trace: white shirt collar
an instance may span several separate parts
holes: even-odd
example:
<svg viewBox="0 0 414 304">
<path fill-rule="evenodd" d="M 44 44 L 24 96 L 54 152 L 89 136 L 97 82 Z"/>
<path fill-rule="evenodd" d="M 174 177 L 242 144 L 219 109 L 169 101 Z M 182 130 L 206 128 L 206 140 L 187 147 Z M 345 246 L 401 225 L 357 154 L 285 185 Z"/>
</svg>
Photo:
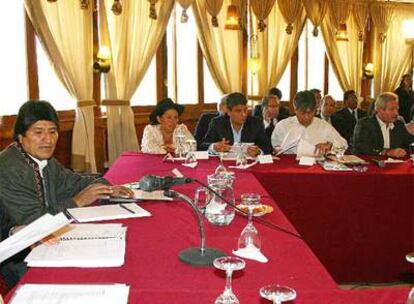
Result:
<svg viewBox="0 0 414 304">
<path fill-rule="evenodd" d="M 388 129 L 393 130 L 394 126 L 394 123 L 389 123 L 388 125 L 379 118 L 377 114 L 376 117 L 376 118 L 380 126 L 380 128 L 386 128 L 384 129 L 390 128 Z"/>
<path fill-rule="evenodd" d="M 48 162 L 48 160 L 39 160 L 36 158 L 35 158 L 29 154 L 28 154 L 32 160 L 36 162 L 38 164 L 40 173 L 43 178 L 43 169 L 47 166 Z"/>
</svg>

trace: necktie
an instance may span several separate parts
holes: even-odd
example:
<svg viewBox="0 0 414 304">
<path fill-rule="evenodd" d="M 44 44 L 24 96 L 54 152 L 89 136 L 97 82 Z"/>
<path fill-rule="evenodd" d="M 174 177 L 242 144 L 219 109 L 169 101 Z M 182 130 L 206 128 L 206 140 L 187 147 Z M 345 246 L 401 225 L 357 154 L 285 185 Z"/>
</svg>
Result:
<svg viewBox="0 0 414 304">
<path fill-rule="evenodd" d="M 273 119 L 271 119 L 269 124 L 267 128 L 266 127 L 265 131 L 269 138 L 270 137 L 271 137 L 272 134 L 275 126 L 274 127 L 274 123 Z"/>
</svg>

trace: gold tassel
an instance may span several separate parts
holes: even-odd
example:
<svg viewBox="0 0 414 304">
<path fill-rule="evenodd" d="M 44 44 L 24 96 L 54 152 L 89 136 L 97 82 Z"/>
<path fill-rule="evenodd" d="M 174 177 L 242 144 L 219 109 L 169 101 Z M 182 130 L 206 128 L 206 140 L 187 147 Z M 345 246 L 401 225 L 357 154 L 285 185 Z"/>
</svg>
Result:
<svg viewBox="0 0 414 304">
<path fill-rule="evenodd" d="M 313 31 L 312 32 L 314 37 L 317 37 L 319 33 L 319 31 L 317 27 L 314 27 Z"/>
<path fill-rule="evenodd" d="M 380 42 L 380 43 L 384 43 L 386 39 L 386 33 L 379 33 L 378 38 Z"/>
<path fill-rule="evenodd" d="M 152 0 L 147 0 L 150 1 L 150 9 L 149 18 L 156 20 L 157 20 L 157 14 L 155 6 L 156 1 Z"/>
<path fill-rule="evenodd" d="M 80 5 L 81 9 L 86 10 L 89 8 L 89 0 L 81 0 L 80 3 Z"/>
<path fill-rule="evenodd" d="M 121 14 L 122 12 L 122 6 L 120 2 L 120 0 L 114 0 L 114 2 L 111 9 L 114 14 L 115 15 L 117 16 Z"/>
<path fill-rule="evenodd" d="M 363 41 L 364 39 L 364 35 L 363 31 L 359 31 L 358 35 L 358 39 L 359 41 Z"/>
<path fill-rule="evenodd" d="M 57 0 L 46 0 L 49 2 L 54 3 L 52 2 L 57 2 Z"/>
<path fill-rule="evenodd" d="M 187 22 L 189 18 L 187 12 L 186 14 L 186 9 L 183 9 L 182 12 L 180 20 L 181 23 L 185 23 Z"/>
<path fill-rule="evenodd" d="M 290 23 L 289 23 L 286 28 L 285 30 L 288 35 L 291 35 L 293 31 L 293 25 Z"/>
<path fill-rule="evenodd" d="M 258 24 L 258 28 L 260 32 L 263 32 L 264 31 L 266 27 L 266 22 L 265 24 L 264 20 L 260 20 Z"/>
<path fill-rule="evenodd" d="M 218 21 L 217 16 L 212 16 L 211 23 L 212 21 L 212 26 L 214 27 L 218 27 Z"/>
</svg>

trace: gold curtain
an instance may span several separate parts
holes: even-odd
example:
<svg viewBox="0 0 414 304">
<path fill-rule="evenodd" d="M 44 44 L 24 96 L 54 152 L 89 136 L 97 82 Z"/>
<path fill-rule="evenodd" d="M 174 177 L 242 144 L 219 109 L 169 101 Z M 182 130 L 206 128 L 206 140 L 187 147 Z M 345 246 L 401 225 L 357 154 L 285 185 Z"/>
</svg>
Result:
<svg viewBox="0 0 414 304">
<path fill-rule="evenodd" d="M 92 69 L 93 57 L 92 5 L 87 9 L 81 9 L 78 1 L 60 1 L 53 3 L 35 0 L 25 0 L 26 10 L 45 50 L 59 79 L 71 95 L 78 100 L 75 123 L 73 128 L 72 143 L 72 168 L 77 171 L 96 172 L 94 137 L 94 113 L 93 109 L 95 104 L 93 100 L 93 73 Z"/>
<path fill-rule="evenodd" d="M 303 6 L 301 0 L 278 0 L 278 3 L 280 11 L 283 17 L 287 24 L 286 29 L 286 33 L 290 35 L 291 34 L 292 34 L 293 29 L 293 25 L 303 10 Z"/>
<path fill-rule="evenodd" d="M 226 16 L 226 10 L 222 9 L 217 16 L 218 20 L 218 27 L 212 26 L 206 13 L 208 0 L 196 0 L 192 6 L 197 26 L 197 33 L 199 42 L 204 56 L 215 83 L 222 93 L 228 93 L 237 91 L 241 92 L 242 88 L 243 58 L 242 31 L 236 30 L 225 30 L 224 27 Z M 232 3 L 230 0 L 224 0 L 225 7 Z"/>
<path fill-rule="evenodd" d="M 374 90 L 375 96 L 383 92 L 394 91 L 398 86 L 403 74 L 411 72 L 410 71 L 412 56 L 412 45 L 407 44 L 401 31 L 403 21 L 405 20 L 414 18 L 414 9 L 410 9 L 409 6 L 394 7 L 395 12 L 393 20 L 390 24 L 386 33 L 386 39 L 383 43 L 381 37 L 382 30 L 374 26 L 374 31 L 375 35 L 374 42 Z"/>
<path fill-rule="evenodd" d="M 217 27 L 218 27 L 218 17 L 217 17 L 220 12 L 224 2 L 224 0 L 206 0 L 202 2 L 205 9 L 211 16 L 211 20 L 212 26 Z M 195 0 L 196 2 L 198 1 L 196 0 Z"/>
<path fill-rule="evenodd" d="M 354 90 L 357 92 L 361 92 L 361 82 L 363 63 L 363 42 L 359 40 L 359 29 L 357 25 L 354 16 L 350 16 L 347 21 L 347 31 L 348 41 L 337 41 L 335 31 L 332 30 L 338 22 L 338 16 L 334 16 L 332 9 L 330 9 L 324 19 L 321 25 L 321 28 L 329 60 L 341 86 L 342 90 Z"/>
<path fill-rule="evenodd" d="M 101 45 L 105 45 L 110 49 L 112 58 L 110 73 L 104 75 L 105 87 L 105 94 L 107 109 L 108 141 L 108 156 L 110 164 L 124 151 L 139 149 L 135 128 L 133 111 L 128 103 L 144 76 L 163 36 L 174 4 L 174 0 L 167 0 L 157 3 L 158 11 L 157 21 L 148 17 L 150 3 L 146 1 L 123 1 L 123 13 L 117 16 L 111 12 L 112 0 L 100 0 L 100 15 L 102 20 L 100 29 Z"/>
<path fill-rule="evenodd" d="M 346 24 L 348 20 L 350 13 L 350 7 L 349 0 L 332 0 L 329 2 L 328 11 L 331 19 L 331 23 L 334 29 L 339 30 L 341 24 Z M 326 15 L 325 18 L 326 20 Z"/>
<path fill-rule="evenodd" d="M 352 4 L 353 14 L 354 20 L 359 32 L 358 37 L 360 41 L 364 41 L 364 34 L 367 21 L 369 16 L 368 5 L 367 3 L 356 1 L 355 0 Z"/>
<path fill-rule="evenodd" d="M 386 38 L 386 34 L 388 29 L 391 24 L 394 17 L 394 5 L 386 3 L 371 3 L 371 15 L 373 23 L 377 31 L 378 38 L 380 42 L 384 42 Z"/>
<path fill-rule="evenodd" d="M 254 13 L 259 21 L 258 24 L 258 28 L 262 33 L 266 27 L 265 21 L 263 21 L 267 18 L 275 4 L 275 0 L 251 0 L 251 6 Z"/>
<path fill-rule="evenodd" d="M 254 35 L 257 35 L 257 48 L 260 55 L 261 67 L 257 74 L 252 79 L 252 83 L 251 94 L 263 96 L 268 89 L 278 84 L 296 48 L 305 23 L 306 15 L 302 6 L 297 17 L 293 24 L 293 31 L 291 35 L 286 34 L 285 30 L 286 25 L 279 6 L 275 4 L 267 19 L 268 25 L 264 32 L 260 32 L 254 27 L 251 29 Z M 256 24 L 256 18 L 253 14 L 252 19 L 252 24 Z"/>
<path fill-rule="evenodd" d="M 326 14 L 329 2 L 325 0 L 302 0 L 304 6 L 306 11 L 307 16 L 311 21 L 314 26 L 313 34 L 314 36 L 318 36 L 319 30 L 318 32 L 318 28 L 321 24 Z"/>
</svg>

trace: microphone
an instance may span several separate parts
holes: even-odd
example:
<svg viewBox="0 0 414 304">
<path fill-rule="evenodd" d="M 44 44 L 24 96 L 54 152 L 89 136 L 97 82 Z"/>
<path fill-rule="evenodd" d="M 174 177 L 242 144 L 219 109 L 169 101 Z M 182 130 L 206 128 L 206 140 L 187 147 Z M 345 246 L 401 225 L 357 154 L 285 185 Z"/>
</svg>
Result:
<svg viewBox="0 0 414 304">
<path fill-rule="evenodd" d="M 190 178 L 182 177 L 177 177 L 167 176 L 163 177 L 152 175 L 145 175 L 139 182 L 139 186 L 141 190 L 151 192 L 157 190 L 167 190 L 171 187 L 175 185 L 181 185 L 193 182 L 194 180 Z"/>
</svg>

